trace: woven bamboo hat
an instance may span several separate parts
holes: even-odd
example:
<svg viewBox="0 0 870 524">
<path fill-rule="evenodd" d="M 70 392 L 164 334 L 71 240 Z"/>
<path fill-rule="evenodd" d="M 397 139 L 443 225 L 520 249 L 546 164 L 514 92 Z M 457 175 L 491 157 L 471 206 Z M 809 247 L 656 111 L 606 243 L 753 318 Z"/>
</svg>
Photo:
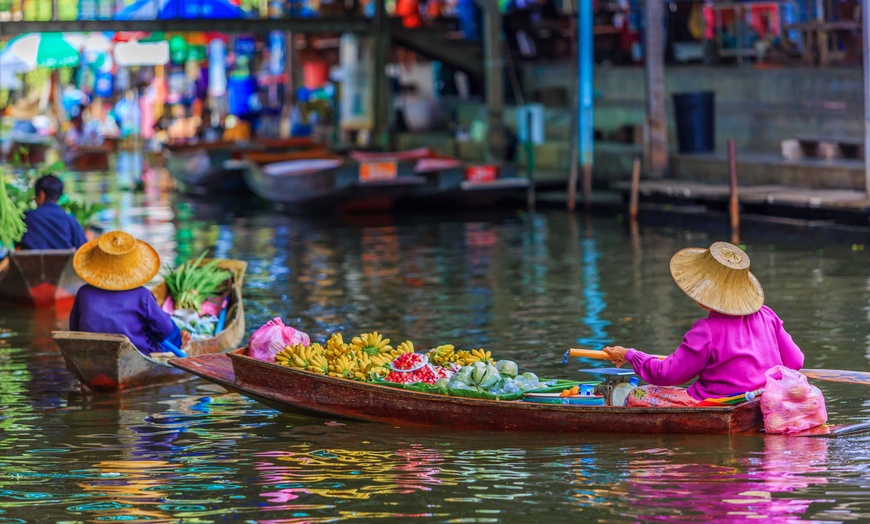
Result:
<svg viewBox="0 0 870 524">
<path fill-rule="evenodd" d="M 138 240 L 130 234 L 120 231 L 111 231 L 103 234 L 97 239 L 88 242 L 79 248 L 75 254 L 73 262 L 75 272 L 87 283 L 101 289 L 115 291 L 129 290 L 142 286 L 156 276 L 160 268 L 159 254 L 148 244 Z"/>
<path fill-rule="evenodd" d="M 685 248 L 676 253 L 670 261 L 670 272 L 675 282 L 685 294 L 698 303 L 714 311 L 725 314 L 739 316 L 755 313 L 761 308 L 764 302 L 764 292 L 757 278 L 749 271 L 750 263 L 748 255 L 738 247 L 726 242 L 715 242 L 708 249 L 698 248 Z"/>
</svg>

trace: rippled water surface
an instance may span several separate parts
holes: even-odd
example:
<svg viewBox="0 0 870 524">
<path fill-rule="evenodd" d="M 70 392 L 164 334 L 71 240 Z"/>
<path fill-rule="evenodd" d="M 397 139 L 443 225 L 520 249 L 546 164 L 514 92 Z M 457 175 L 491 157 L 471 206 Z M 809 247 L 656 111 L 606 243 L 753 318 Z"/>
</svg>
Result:
<svg viewBox="0 0 870 524">
<path fill-rule="evenodd" d="M 185 521 L 329 522 L 334 520 L 436 522 L 623 522 L 870 521 L 870 437 L 858 435 L 835 439 L 728 436 L 642 436 L 597 434 L 575 435 L 454 432 L 451 428 L 417 429 L 286 415 L 201 380 L 116 396 L 94 396 L 81 392 L 50 338 L 50 330 L 66 328 L 66 311 L 0 308 L 0 522 Z M 376 329 L 395 341 L 410 339 L 420 348 L 448 342 L 461 346 L 482 346 L 544 376 L 579 378 L 578 368 L 601 364 L 575 361 L 563 367 L 561 354 L 570 346 L 598 348 L 613 342 L 661 353 L 673 350 L 701 311 L 672 284 L 666 263 L 676 249 L 719 241 L 702 232 L 642 228 L 638 237 L 609 217 L 588 220 L 559 211 L 529 213 L 508 211 L 487 216 L 361 218 L 350 220 L 289 217 L 236 201 L 232 213 L 219 202 L 181 200 L 160 191 L 156 177 L 146 177 L 145 191 L 128 191 L 125 181 L 94 176 L 77 181 L 73 190 L 102 192 L 109 208 L 99 219 L 153 243 L 167 264 L 208 250 L 249 262 L 244 292 L 248 332 L 277 315 L 319 340 L 338 330 L 347 336 Z M 787 245 L 755 242 L 749 234 L 743 239 L 768 300 L 807 354 L 807 367 L 868 370 L 870 255 L 858 246 Z M 867 419 L 870 387 L 816 382 L 825 393 L 831 422 L 843 424 Z"/>
</svg>

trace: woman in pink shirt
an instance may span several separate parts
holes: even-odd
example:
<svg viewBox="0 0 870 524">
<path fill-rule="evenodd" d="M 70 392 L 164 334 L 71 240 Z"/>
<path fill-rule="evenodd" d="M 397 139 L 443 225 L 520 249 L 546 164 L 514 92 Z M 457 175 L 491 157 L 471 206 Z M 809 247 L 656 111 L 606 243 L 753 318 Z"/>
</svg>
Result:
<svg viewBox="0 0 870 524">
<path fill-rule="evenodd" d="M 709 249 L 687 248 L 675 253 L 670 262 L 671 274 L 679 288 L 701 307 L 710 311 L 709 315 L 697 321 L 685 335 L 682 343 L 671 356 L 661 359 L 634 349 L 619 346 L 605 347 L 604 351 L 618 367 L 628 361 L 639 376 L 652 385 L 635 388 L 626 400 L 626 406 L 690 406 L 708 398 L 726 397 L 762 388 L 765 383 L 765 371 L 778 364 L 797 370 L 803 366 L 804 355 L 783 327 L 782 320 L 764 304 L 764 293 L 759 282 L 749 270 L 750 262 L 746 253 L 736 246 L 725 242 L 715 242 Z M 694 377 L 698 379 L 687 389 L 675 387 L 688 381 Z"/>
</svg>

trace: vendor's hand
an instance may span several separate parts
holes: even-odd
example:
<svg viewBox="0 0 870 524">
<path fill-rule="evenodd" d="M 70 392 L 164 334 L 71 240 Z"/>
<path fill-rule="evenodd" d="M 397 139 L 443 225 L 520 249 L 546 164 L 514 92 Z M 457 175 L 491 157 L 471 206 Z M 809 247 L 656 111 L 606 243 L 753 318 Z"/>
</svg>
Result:
<svg viewBox="0 0 870 524">
<path fill-rule="evenodd" d="M 191 333 L 187 331 L 183 330 L 181 332 L 182 343 L 182 347 L 188 344 L 188 343 L 191 339 Z"/>
<path fill-rule="evenodd" d="M 621 346 L 610 346 L 603 348 L 603 351 L 609 356 L 611 360 L 617 367 L 621 367 L 626 361 L 626 357 L 625 356 L 628 349 Z"/>
</svg>

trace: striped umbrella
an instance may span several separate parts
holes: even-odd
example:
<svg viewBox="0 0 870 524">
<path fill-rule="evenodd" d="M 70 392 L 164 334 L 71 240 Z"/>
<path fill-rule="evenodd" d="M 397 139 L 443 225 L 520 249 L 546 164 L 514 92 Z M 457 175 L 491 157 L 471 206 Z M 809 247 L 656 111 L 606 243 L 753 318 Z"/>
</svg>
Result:
<svg viewBox="0 0 870 524">
<path fill-rule="evenodd" d="M 42 67 L 53 69 L 76 66 L 80 62 L 79 50 L 84 42 L 84 37 L 77 33 L 28 33 L 12 39 L 0 54 L 8 60 L 18 59 L 24 65 L 31 70 L 37 67 Z"/>
</svg>

